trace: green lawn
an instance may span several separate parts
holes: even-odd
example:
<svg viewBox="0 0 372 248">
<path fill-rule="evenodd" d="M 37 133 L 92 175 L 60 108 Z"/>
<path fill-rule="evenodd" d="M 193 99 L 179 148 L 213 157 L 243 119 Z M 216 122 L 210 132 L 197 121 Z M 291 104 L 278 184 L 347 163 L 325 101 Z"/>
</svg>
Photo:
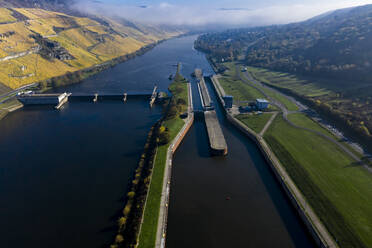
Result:
<svg viewBox="0 0 372 248">
<path fill-rule="evenodd" d="M 280 102 L 290 111 L 297 111 L 298 109 L 297 105 L 281 94 L 274 91 L 258 85 L 254 85 L 258 88 L 264 92 L 265 92 L 265 94 L 276 100 Z M 248 82 L 248 80 L 242 71 L 241 73 L 241 77 L 245 78 Z M 240 68 L 242 68 L 241 66 Z"/>
<path fill-rule="evenodd" d="M 235 117 L 244 123 L 247 126 L 257 133 L 260 133 L 261 131 L 272 116 L 274 114 L 270 113 L 264 113 L 259 115 L 257 114 L 241 114 Z"/>
<path fill-rule="evenodd" d="M 168 144 L 159 146 L 157 152 L 152 174 L 150 188 L 148 193 L 143 222 L 140 235 L 139 236 L 139 248 L 153 248 L 155 245 L 160 206 L 161 197 L 164 175 L 167 151 L 170 144 L 169 142 Z M 183 80 L 175 80 L 169 87 L 169 89 L 172 93 L 175 100 L 182 99 L 187 103 L 185 104 L 181 104 L 182 111 L 186 111 L 188 104 L 188 90 L 186 81 L 182 79 Z M 164 121 L 162 125 L 169 129 L 170 133 L 170 140 L 174 139 L 182 128 L 185 123 L 178 115 L 176 117 Z"/>
<path fill-rule="evenodd" d="M 289 120 L 290 120 L 295 124 L 299 126 L 311 129 L 322 133 L 334 139 L 339 141 L 339 138 L 331 133 L 331 132 L 321 126 L 316 122 L 311 119 L 304 114 L 300 113 L 294 113 L 296 114 L 292 114 L 288 115 Z M 341 143 L 345 146 L 358 157 L 362 159 L 363 155 L 357 151 L 346 142 Z"/>
<path fill-rule="evenodd" d="M 264 98 L 264 97 L 258 90 L 243 82 L 239 80 L 234 80 L 234 79 L 230 77 L 223 76 L 218 80 L 228 96 L 229 95 L 230 95 L 234 97 L 234 101 L 253 101 L 258 98 Z"/>
<path fill-rule="evenodd" d="M 314 121 L 308 117 L 304 114 L 300 113 L 295 113 L 293 114 L 289 114 L 287 118 L 295 124 L 302 127 L 312 129 L 312 130 L 320 132 L 336 140 L 338 140 L 338 138 L 331 133 L 331 132 L 324 128 Z"/>
<path fill-rule="evenodd" d="M 334 144 L 319 136 L 303 130 L 297 129 L 289 125 L 279 115 L 267 132 L 264 137 L 287 171 L 332 235 L 338 240 L 341 247 L 372 247 L 372 175 L 367 172 L 364 168 L 355 164 L 353 160 L 342 151 Z M 314 124 L 300 116 L 295 115 L 291 117 L 298 123 L 302 123 L 302 125 L 314 127 Z"/>
<path fill-rule="evenodd" d="M 328 80 L 321 80 L 319 79 L 315 81 L 299 77 L 288 73 L 284 73 L 272 71 L 266 69 L 253 67 L 247 67 L 249 72 L 257 79 L 267 84 L 282 88 L 289 89 L 296 93 L 300 95 L 311 97 L 316 97 L 331 94 L 335 94 L 329 89 L 337 90 L 335 82 Z M 340 87 L 339 83 L 337 87 Z M 325 84 L 327 87 L 326 89 Z"/>
<path fill-rule="evenodd" d="M 224 63 L 223 65 L 229 69 L 225 72 L 219 80 L 220 84 L 228 95 L 232 95 L 235 101 L 253 101 L 258 98 L 265 98 L 265 96 L 258 90 L 246 82 L 240 80 L 238 73 L 244 78 L 245 77 L 240 70 L 237 73 L 235 64 L 231 63 Z M 291 111 L 299 110 L 296 105 L 280 94 L 260 86 L 254 85 L 259 89 L 264 91 L 267 95 L 281 102 Z M 270 110 L 276 110 L 275 106 L 270 106 Z"/>
</svg>

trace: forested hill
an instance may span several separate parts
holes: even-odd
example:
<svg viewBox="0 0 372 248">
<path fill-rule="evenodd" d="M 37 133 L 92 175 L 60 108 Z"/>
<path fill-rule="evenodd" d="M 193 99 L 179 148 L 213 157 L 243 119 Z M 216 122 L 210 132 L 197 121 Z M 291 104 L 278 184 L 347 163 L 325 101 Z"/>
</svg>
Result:
<svg viewBox="0 0 372 248">
<path fill-rule="evenodd" d="M 372 4 L 353 8 L 339 10 L 316 17 L 304 22 L 278 26 L 231 30 L 220 33 L 202 35 L 196 43 L 197 48 L 213 55 L 214 58 L 229 60 L 233 57 L 245 60 L 248 65 L 264 67 L 276 70 L 327 77 L 372 82 Z"/>
</svg>

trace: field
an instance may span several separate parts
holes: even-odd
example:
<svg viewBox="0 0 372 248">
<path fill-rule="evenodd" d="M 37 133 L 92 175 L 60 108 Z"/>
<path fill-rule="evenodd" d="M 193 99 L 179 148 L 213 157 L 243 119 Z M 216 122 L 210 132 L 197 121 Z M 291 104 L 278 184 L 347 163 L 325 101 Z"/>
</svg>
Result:
<svg viewBox="0 0 372 248">
<path fill-rule="evenodd" d="M 297 105 L 281 94 L 277 92 L 262 86 L 256 84 L 255 86 L 264 92 L 265 92 L 265 94 L 274 99 L 280 102 L 290 111 L 297 111 L 298 109 Z M 243 73 L 243 72 L 240 71 L 239 74 L 240 72 L 241 77 L 246 79 L 247 80 L 248 80 Z M 241 66 L 240 68 L 242 69 L 243 67 Z"/>
<path fill-rule="evenodd" d="M 234 96 L 235 105 L 241 101 L 253 101 L 258 98 L 267 98 L 260 91 L 250 85 L 250 83 L 245 82 L 246 80 L 248 81 L 240 70 L 237 71 L 237 66 L 233 63 L 224 63 L 223 66 L 229 69 L 224 72 L 224 74 L 219 79 L 220 84 L 225 90 L 226 94 Z M 265 94 L 281 102 L 291 111 L 299 110 L 297 106 L 279 93 L 272 91 L 258 85 L 254 86 L 261 90 L 265 93 Z M 276 110 L 276 107 L 270 106 L 270 110 Z M 247 105 L 242 103 L 241 105 Z M 239 66 L 238 67 L 240 69 L 242 68 Z M 240 79 L 241 77 L 244 81 Z"/>
<path fill-rule="evenodd" d="M 295 124 L 299 126 L 323 133 L 323 134 L 335 139 L 336 140 L 338 140 L 338 138 L 326 129 L 322 127 L 317 123 L 308 117 L 304 114 L 300 113 L 296 113 L 288 115 L 288 119 Z"/>
<path fill-rule="evenodd" d="M 297 129 L 287 124 L 281 117 L 277 117 L 267 132 L 264 137 L 285 168 L 317 214 L 330 232 L 336 239 L 342 247 L 370 247 L 372 243 L 372 204 L 370 200 L 372 197 L 372 176 L 363 168 L 355 164 L 353 160 L 349 157 L 335 145 L 327 140 L 319 136 L 304 130 Z M 300 116 L 292 116 L 291 119 L 304 126 L 314 128 L 314 124 Z"/>
<path fill-rule="evenodd" d="M 14 18 L 11 14 L 13 13 L 9 10 L 4 8 L 0 8 L 0 23 L 4 23 L 17 21 L 16 20 L 16 18 Z"/>
<path fill-rule="evenodd" d="M 267 84 L 291 90 L 297 93 L 297 94 L 312 97 L 322 96 L 325 95 L 333 94 L 335 93 L 329 89 L 331 88 L 336 90 L 336 86 L 329 82 L 333 81 L 327 81 L 327 84 L 321 84 L 326 82 L 313 81 L 307 80 L 294 75 L 288 74 L 288 73 L 276 72 L 261 68 L 247 67 L 248 71 L 252 73 L 254 77 Z M 324 85 L 328 85 L 327 89 Z"/>
<path fill-rule="evenodd" d="M 167 151 L 171 142 L 158 147 L 153 170 L 149 192 L 147 198 L 143 222 L 139 239 L 139 248 L 152 248 L 155 246 L 157 227 L 159 215 L 160 204 L 166 161 Z M 187 85 L 185 79 L 181 76 L 169 86 L 169 89 L 173 95 L 178 106 L 182 112 L 187 109 L 188 99 L 188 94 Z M 185 123 L 179 116 L 177 113 L 173 118 L 165 120 L 162 125 L 169 130 L 170 140 L 174 139 Z M 185 104 L 179 103 L 178 99 L 183 99 Z"/>
<path fill-rule="evenodd" d="M 260 133 L 273 114 L 271 113 L 264 113 L 259 115 L 257 114 L 241 114 L 236 116 L 237 119 L 241 121 L 250 128 L 257 133 Z"/>
<path fill-rule="evenodd" d="M 266 69 L 251 67 L 247 68 L 255 78 L 264 83 L 275 87 L 284 91 L 289 92 L 297 97 L 307 101 L 321 114 L 335 123 L 346 133 L 358 142 L 360 142 L 367 149 L 372 150 L 372 120 L 371 116 L 372 112 L 372 89 L 371 85 L 366 83 L 316 78 L 312 78 L 285 73 L 271 71 Z"/>
<path fill-rule="evenodd" d="M 180 34 L 182 32 L 175 31 L 167 32 L 163 30 L 154 29 L 141 25 L 137 27 L 117 23 L 109 19 L 104 19 L 108 24 L 101 24 L 94 20 L 87 18 L 76 17 L 60 13 L 38 9 L 26 9 L 20 8 L 8 9 L 0 8 L 0 83 L 14 89 L 26 84 L 38 82 L 103 63 L 118 57 L 135 52 L 146 45 L 154 43 L 160 40 L 170 38 Z M 49 48 L 40 40 L 57 42 L 71 57 L 66 58 L 46 57 L 51 54 Z M 11 15 L 18 12 L 28 20 L 17 20 Z M 33 35 L 40 35 L 40 38 L 30 37 Z M 43 49 L 48 49 L 42 54 Z"/>
<path fill-rule="evenodd" d="M 234 97 L 234 102 L 247 101 L 255 101 L 255 99 L 264 97 L 258 90 L 243 82 L 237 77 L 236 72 L 237 74 L 236 69 L 233 63 L 225 63 L 224 65 L 229 69 L 226 71 L 224 73 L 219 79 L 219 81 L 224 90 L 225 90 L 226 94 L 230 95 Z"/>
</svg>

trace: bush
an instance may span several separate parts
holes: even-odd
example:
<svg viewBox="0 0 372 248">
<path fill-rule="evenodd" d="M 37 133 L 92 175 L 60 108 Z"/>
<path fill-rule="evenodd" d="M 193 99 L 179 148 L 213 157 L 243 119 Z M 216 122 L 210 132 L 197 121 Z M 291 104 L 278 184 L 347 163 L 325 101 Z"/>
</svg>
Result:
<svg viewBox="0 0 372 248">
<path fill-rule="evenodd" d="M 178 112 L 178 109 L 176 105 L 172 104 L 169 109 L 167 113 L 166 119 L 172 119 L 177 116 Z"/>
<path fill-rule="evenodd" d="M 118 223 L 120 230 L 126 223 L 126 218 L 124 217 L 122 217 L 118 219 Z"/>
<path fill-rule="evenodd" d="M 130 212 L 131 208 L 130 208 L 129 204 L 124 208 L 123 212 L 124 216 L 128 216 Z"/>
<path fill-rule="evenodd" d="M 158 141 L 159 145 L 164 145 L 169 143 L 170 141 L 170 135 L 169 130 L 165 130 L 165 131 L 159 133 L 159 137 Z"/>
<path fill-rule="evenodd" d="M 135 195 L 135 192 L 132 191 L 127 194 L 128 198 L 133 199 Z"/>
<path fill-rule="evenodd" d="M 177 101 L 177 105 L 186 105 L 187 104 L 185 100 L 183 98 L 179 98 Z"/>
<path fill-rule="evenodd" d="M 119 234 L 117 236 L 116 234 L 115 243 L 122 243 L 124 240 L 123 236 Z"/>
</svg>

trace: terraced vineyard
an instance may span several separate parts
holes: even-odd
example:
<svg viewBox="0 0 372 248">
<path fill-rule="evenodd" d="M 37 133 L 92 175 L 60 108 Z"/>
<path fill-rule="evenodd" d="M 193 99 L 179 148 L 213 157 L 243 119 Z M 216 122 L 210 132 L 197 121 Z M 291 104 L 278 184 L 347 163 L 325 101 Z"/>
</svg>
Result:
<svg viewBox="0 0 372 248">
<path fill-rule="evenodd" d="M 0 8 L 0 83 L 14 89 L 26 84 L 41 81 L 104 63 L 118 57 L 135 52 L 147 45 L 182 34 L 178 31 L 165 31 L 158 28 L 131 23 L 124 24 L 105 18 L 95 20 L 88 18 L 71 16 L 66 14 L 38 9 L 14 8 Z"/>
</svg>

